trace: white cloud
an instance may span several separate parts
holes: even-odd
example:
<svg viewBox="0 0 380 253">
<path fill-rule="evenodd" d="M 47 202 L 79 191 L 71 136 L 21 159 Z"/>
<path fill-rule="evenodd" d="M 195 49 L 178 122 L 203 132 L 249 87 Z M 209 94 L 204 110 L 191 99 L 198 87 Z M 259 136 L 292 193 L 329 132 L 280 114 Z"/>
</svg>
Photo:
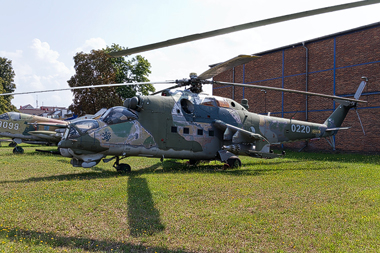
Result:
<svg viewBox="0 0 380 253">
<path fill-rule="evenodd" d="M 38 39 L 33 39 L 30 46 L 23 50 L 17 50 L 14 52 L 0 52 L 4 56 L 12 60 L 12 65 L 16 75 L 15 76 L 16 92 L 21 92 L 64 88 L 68 87 L 67 80 L 75 73 L 73 67 L 67 67 L 64 62 L 60 61 L 60 54 L 51 48 L 48 42 L 43 42 Z M 71 92 L 61 92 L 59 93 L 45 93 L 26 95 L 16 95 L 12 101 L 13 104 L 17 107 L 28 104 L 35 106 L 38 95 L 39 106 L 43 105 L 60 106 L 68 106 L 72 103 Z"/>
<path fill-rule="evenodd" d="M 33 49 L 38 59 L 47 61 L 48 62 L 52 62 L 50 63 L 57 61 L 58 57 L 59 57 L 59 53 L 50 49 L 50 45 L 46 42 L 42 42 L 38 39 L 33 39 L 32 44 L 29 48 Z"/>
<path fill-rule="evenodd" d="M 7 58 L 8 59 L 14 59 L 18 58 L 18 59 L 22 57 L 23 55 L 23 51 L 21 50 L 16 50 L 16 52 L 12 52 L 0 51 L 0 56 L 3 57 Z"/>
<path fill-rule="evenodd" d="M 42 66 L 48 70 L 54 69 L 53 70 L 54 75 L 64 75 L 64 76 L 68 75 L 72 73 L 72 71 L 70 68 L 66 67 L 64 63 L 58 60 L 59 56 L 60 56 L 58 52 L 51 49 L 49 44 L 46 42 L 42 42 L 38 39 L 34 39 L 30 48 L 32 49 L 40 63 L 42 63 Z"/>
<path fill-rule="evenodd" d="M 82 46 L 77 48 L 75 53 L 80 52 L 88 53 L 92 50 L 97 50 L 101 49 L 106 48 L 106 43 L 104 39 L 100 38 L 92 38 L 90 39 L 85 41 L 85 42 Z"/>
</svg>

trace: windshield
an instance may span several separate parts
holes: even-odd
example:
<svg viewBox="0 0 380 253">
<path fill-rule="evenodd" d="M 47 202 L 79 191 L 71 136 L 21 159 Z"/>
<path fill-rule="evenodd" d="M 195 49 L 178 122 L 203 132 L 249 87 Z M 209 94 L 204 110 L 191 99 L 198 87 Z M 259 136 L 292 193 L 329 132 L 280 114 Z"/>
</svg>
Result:
<svg viewBox="0 0 380 253">
<path fill-rule="evenodd" d="M 87 133 L 90 130 L 95 129 L 99 127 L 99 123 L 95 120 L 89 119 L 91 120 L 85 120 L 76 122 L 71 124 L 69 128 L 66 131 L 64 135 L 63 139 L 74 139 L 80 137 L 82 133 L 83 134 Z"/>
<path fill-rule="evenodd" d="M 98 122 L 95 120 L 91 120 L 91 119 L 89 120 L 85 120 L 73 123 L 72 125 L 73 125 L 79 130 L 81 134 L 85 133 L 90 130 L 93 129 L 98 128 L 99 126 Z"/>
<path fill-rule="evenodd" d="M 100 119 L 101 120 L 107 124 L 109 125 L 121 123 L 138 119 L 138 116 L 129 109 L 121 106 L 117 107 L 114 107 L 109 109 Z"/>
</svg>

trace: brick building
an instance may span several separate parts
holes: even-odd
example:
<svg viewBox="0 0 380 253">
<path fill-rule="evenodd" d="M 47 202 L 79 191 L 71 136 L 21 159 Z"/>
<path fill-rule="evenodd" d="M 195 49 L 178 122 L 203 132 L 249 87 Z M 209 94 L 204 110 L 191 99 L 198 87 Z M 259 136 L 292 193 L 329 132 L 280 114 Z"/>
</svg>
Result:
<svg viewBox="0 0 380 253">
<path fill-rule="evenodd" d="M 369 77 L 369 81 L 363 92 L 361 99 L 369 102 L 366 104 L 358 104 L 358 111 L 365 130 L 364 135 L 357 116 L 354 110 L 350 111 L 342 126 L 351 126 L 349 130 L 340 130 L 335 138 L 336 150 L 357 152 L 380 153 L 380 23 L 369 25 L 280 48 L 255 54 L 262 57 L 223 73 L 213 78 L 217 81 L 222 81 L 278 87 L 342 96 L 353 96 L 363 76 Z M 244 98 L 248 99 L 251 112 L 263 114 L 270 112 L 272 116 L 291 118 L 319 123 L 323 123 L 339 104 L 329 99 L 322 98 L 282 92 L 249 88 L 214 85 L 213 90 L 214 95 L 232 98 L 239 102 Z M 333 150 L 325 139 L 311 141 L 285 144 L 284 148 L 295 148 L 299 149 L 305 147 L 309 150 Z"/>
</svg>

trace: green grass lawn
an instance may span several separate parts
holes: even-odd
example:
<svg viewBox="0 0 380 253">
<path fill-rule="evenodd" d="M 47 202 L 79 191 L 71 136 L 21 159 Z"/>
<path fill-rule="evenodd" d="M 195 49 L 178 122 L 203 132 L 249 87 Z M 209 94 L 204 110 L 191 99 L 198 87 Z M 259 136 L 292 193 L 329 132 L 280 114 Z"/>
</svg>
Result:
<svg viewBox="0 0 380 253">
<path fill-rule="evenodd" d="M 70 165 L 68 158 L 35 152 L 34 146 L 24 146 L 25 155 L 12 155 L 12 148 L 2 146 L 0 152 L 0 252 L 304 252 L 378 252 L 380 248 L 380 156 L 329 154 L 288 153 L 287 158 L 268 160 L 241 157 L 243 165 L 240 169 L 223 170 L 222 163 L 213 162 L 193 167 L 180 160 L 166 160 L 162 164 L 159 159 L 129 158 L 122 160 L 131 164 L 132 172 L 125 175 L 117 174 L 111 163 L 106 164 L 102 162 L 92 169 L 75 168 Z M 53 149 L 50 147 L 37 147 L 43 149 Z"/>
</svg>

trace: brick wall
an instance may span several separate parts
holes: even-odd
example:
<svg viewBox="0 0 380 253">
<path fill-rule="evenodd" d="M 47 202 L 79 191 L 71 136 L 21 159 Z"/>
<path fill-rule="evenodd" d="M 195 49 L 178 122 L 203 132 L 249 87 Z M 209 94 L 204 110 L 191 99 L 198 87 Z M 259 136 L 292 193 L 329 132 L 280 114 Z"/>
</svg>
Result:
<svg viewBox="0 0 380 253">
<path fill-rule="evenodd" d="M 366 134 L 364 136 L 355 110 L 351 110 L 342 126 L 351 126 L 350 130 L 342 130 L 335 136 L 336 149 L 341 151 L 356 152 L 380 153 L 380 45 L 380 24 L 368 27 L 328 36 L 322 39 L 309 41 L 304 44 L 308 49 L 308 73 L 306 73 L 306 48 L 300 44 L 260 54 L 259 58 L 214 77 L 215 81 L 234 81 L 238 83 L 255 84 L 263 86 L 283 87 L 289 89 L 306 90 L 306 78 L 308 82 L 308 91 L 327 94 L 346 95 L 353 95 L 361 81 L 361 76 L 369 77 L 369 82 L 363 92 L 362 100 L 367 100 L 368 104 L 359 104 L 358 109 Z M 327 117 L 331 114 L 338 104 L 331 100 L 319 97 L 308 96 L 306 109 L 306 96 L 302 95 L 259 89 L 214 85 L 213 90 L 214 95 L 232 98 L 239 102 L 244 98 L 248 99 L 251 112 L 265 114 L 270 111 L 273 116 L 306 120 L 312 122 L 323 123 Z M 315 141 L 308 142 L 307 150 L 333 150 L 325 139 Z M 305 146 L 306 142 L 285 144 L 284 146 L 291 148 L 301 148 Z"/>
</svg>

